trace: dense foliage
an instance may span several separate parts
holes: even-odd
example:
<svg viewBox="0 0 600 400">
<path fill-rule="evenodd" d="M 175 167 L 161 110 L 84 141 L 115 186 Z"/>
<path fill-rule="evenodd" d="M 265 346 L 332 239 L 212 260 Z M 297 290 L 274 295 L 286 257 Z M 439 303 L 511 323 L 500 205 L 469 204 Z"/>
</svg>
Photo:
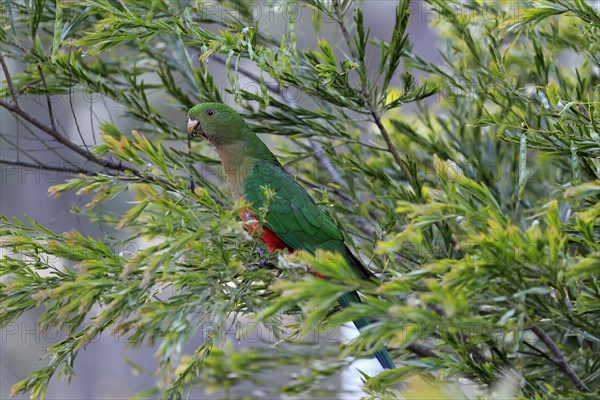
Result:
<svg viewBox="0 0 600 400">
<path fill-rule="evenodd" d="M 30 128 L 32 137 L 60 144 L 61 169 L 77 175 L 49 190 L 54 197 L 71 190 L 89 198 L 88 205 L 71 210 L 112 231 L 102 239 L 87 237 L 75 230 L 60 234 L 31 220 L 2 217 L 1 324 L 10 324 L 27 310 L 42 307 L 41 329 L 65 328 L 70 335 L 48 349 L 51 361 L 12 388 L 42 398 L 52 376 L 71 376 L 77 369 L 76 354 L 104 330 L 126 334 L 134 346 L 159 343 L 157 386 L 144 394 L 176 399 L 195 387 L 221 390 L 249 380 L 273 395 L 282 393 L 306 396 L 327 394 L 324 382 L 358 357 L 371 357 L 373 348 L 385 342 L 399 368 L 364 378 L 364 396 L 402 396 L 396 383 L 422 381 L 451 397 L 447 384 L 463 377 L 477 384 L 479 396 L 565 397 L 598 395 L 600 378 L 600 159 L 600 11 L 583 0 L 501 2 L 428 0 L 429 21 L 440 37 L 440 63 L 426 61 L 405 33 L 409 18 L 422 18 L 426 5 L 399 1 L 391 38 L 374 38 L 364 24 L 360 2 L 313 0 L 291 2 L 273 11 L 280 16 L 290 5 L 312 14 L 313 25 L 288 23 L 283 34 L 257 23 L 248 2 L 193 2 L 172 0 L 84 1 L 3 1 L 1 40 L 2 81 L 0 106 Z M 381 279 L 380 283 L 354 280 L 338 257 L 327 254 L 293 256 L 264 254 L 261 243 L 246 233 L 209 144 L 198 140 L 186 145 L 185 112 L 200 101 L 220 101 L 227 94 L 285 164 L 342 228 L 353 248 Z M 116 101 L 135 131 L 122 133 L 112 122 L 103 121 L 97 146 L 72 141 L 53 116 L 50 96 L 69 96 L 74 89 Z M 233 320 L 241 336 L 249 323 L 263 322 L 279 345 L 238 350 L 222 341 L 222 323 Z M 296 339 L 315 326 L 335 327 L 367 314 L 378 322 L 348 343 Z M 361 290 L 365 303 L 342 311 L 335 308 L 336 299 L 349 288 Z M 191 355 L 181 349 L 208 321 L 214 325 L 208 340 Z M 269 372 L 285 364 L 301 367 L 285 382 L 269 380 Z M 22 102 L 35 95 L 47 112 L 32 114 Z M 311 48 L 297 46 L 297 36 L 308 31 L 317 36 Z M 319 35 L 334 29 L 345 44 L 334 46 Z M 166 100 L 179 112 L 173 120 L 157 109 Z M 226 93 L 212 75 L 216 70 L 227 70 Z M 20 72 L 8 74 L 8 58 L 24 63 Z M 135 198 L 127 211 L 103 206 Z M 122 251 L 133 241 L 141 247 L 133 255 Z M 308 266 L 329 278 L 324 281 L 306 273 Z M 241 79 L 257 82 L 252 88 L 240 84 Z M 233 12 L 213 12 L 216 6 Z"/>
</svg>

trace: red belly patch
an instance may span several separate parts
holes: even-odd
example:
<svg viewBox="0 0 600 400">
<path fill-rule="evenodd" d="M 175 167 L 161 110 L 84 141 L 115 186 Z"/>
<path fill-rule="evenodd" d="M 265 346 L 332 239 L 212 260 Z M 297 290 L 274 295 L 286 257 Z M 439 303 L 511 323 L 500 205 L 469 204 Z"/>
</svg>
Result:
<svg viewBox="0 0 600 400">
<path fill-rule="evenodd" d="M 247 210 L 240 213 L 240 217 L 243 222 L 251 221 L 252 220 L 256 221 L 255 223 L 246 225 L 246 229 L 252 234 L 256 236 L 260 236 L 267 246 L 268 250 L 272 252 L 279 249 L 286 249 L 292 252 L 295 251 L 279 238 L 276 234 L 271 231 L 265 226 L 259 227 L 258 218 L 257 216 L 248 210 Z"/>
<path fill-rule="evenodd" d="M 245 222 L 253 220 L 258 222 L 245 225 L 246 229 L 253 235 L 258 236 L 262 234 L 261 238 L 265 243 L 269 251 L 272 252 L 276 250 L 287 250 L 293 253 L 295 250 L 282 241 L 277 235 L 266 227 L 265 226 L 259 227 L 258 217 L 250 211 L 247 210 L 240 213 L 240 217 L 243 222 Z M 325 279 L 325 276 L 308 268 L 309 273 L 322 279 Z"/>
</svg>

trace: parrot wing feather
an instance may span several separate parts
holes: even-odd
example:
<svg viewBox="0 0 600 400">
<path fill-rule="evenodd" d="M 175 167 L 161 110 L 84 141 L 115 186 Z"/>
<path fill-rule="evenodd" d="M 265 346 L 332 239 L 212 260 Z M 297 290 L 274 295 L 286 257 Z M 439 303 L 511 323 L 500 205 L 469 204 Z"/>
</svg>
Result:
<svg viewBox="0 0 600 400">
<path fill-rule="evenodd" d="M 249 172 L 244 187 L 244 197 L 258 215 L 259 210 L 267 205 L 267 212 L 264 223 L 266 227 L 292 248 L 305 250 L 313 253 L 319 248 L 334 251 L 341 252 L 344 247 L 342 234 L 335 224 L 317 205 L 304 188 L 297 183 L 282 167 L 273 163 L 262 161 L 256 163 Z M 268 187 L 275 195 L 268 200 L 264 190 Z"/>
</svg>

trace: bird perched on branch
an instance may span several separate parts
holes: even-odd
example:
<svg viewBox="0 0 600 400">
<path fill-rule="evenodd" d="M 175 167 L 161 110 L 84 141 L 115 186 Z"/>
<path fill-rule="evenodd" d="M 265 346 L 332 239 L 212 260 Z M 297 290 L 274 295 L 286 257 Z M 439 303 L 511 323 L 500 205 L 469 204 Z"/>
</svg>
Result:
<svg viewBox="0 0 600 400">
<path fill-rule="evenodd" d="M 252 233 L 260 235 L 270 251 L 281 249 L 292 251 L 301 250 L 314 254 L 319 249 L 341 254 L 356 275 L 364 279 L 371 279 L 375 277 L 348 248 L 344 242 L 343 235 L 335 224 L 317 205 L 305 189 L 301 186 L 287 173 L 274 155 L 239 114 L 227 105 L 220 103 L 202 103 L 189 110 L 188 133 L 193 137 L 202 136 L 215 146 L 234 196 L 238 200 L 243 200 L 249 207 L 240 214 L 242 221 L 257 221 L 248 227 Z M 375 351 L 375 356 L 384 368 L 395 368 L 386 348 Z M 338 300 L 341 306 L 346 307 L 361 301 L 357 292 L 353 291 L 341 296 Z M 359 330 L 372 323 L 368 318 L 361 318 L 353 322 Z M 266 206 L 267 210 L 261 222 L 257 215 L 259 210 Z M 266 186 L 274 194 L 267 199 Z"/>
</svg>

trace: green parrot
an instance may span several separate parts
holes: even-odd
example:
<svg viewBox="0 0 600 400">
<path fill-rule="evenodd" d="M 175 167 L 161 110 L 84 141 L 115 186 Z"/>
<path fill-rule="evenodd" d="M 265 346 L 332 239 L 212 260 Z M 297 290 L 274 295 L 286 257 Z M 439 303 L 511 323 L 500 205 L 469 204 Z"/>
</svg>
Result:
<svg viewBox="0 0 600 400">
<path fill-rule="evenodd" d="M 317 248 L 341 254 L 358 276 L 364 279 L 371 279 L 375 277 L 348 248 L 340 231 L 330 218 L 318 207 L 307 191 L 294 180 L 284 169 L 275 156 L 237 112 L 225 104 L 219 103 L 202 103 L 189 110 L 188 133 L 193 137 L 202 136 L 216 148 L 234 197 L 247 203 L 250 207 L 240 214 L 242 221 L 258 221 L 256 210 L 261 209 L 267 201 L 263 189 L 267 185 L 275 194 L 269 201 L 267 210 L 260 233 L 254 231 L 258 228 L 258 222 L 249 226 L 250 232 L 261 235 L 270 252 L 277 249 L 296 250 L 303 250 L 315 255 Z M 374 353 L 383 368 L 396 368 L 386 348 L 382 348 Z M 338 299 L 341 306 L 346 307 L 361 300 L 356 291 L 345 294 Z M 367 318 L 361 318 L 353 322 L 359 330 L 373 322 Z"/>
</svg>

